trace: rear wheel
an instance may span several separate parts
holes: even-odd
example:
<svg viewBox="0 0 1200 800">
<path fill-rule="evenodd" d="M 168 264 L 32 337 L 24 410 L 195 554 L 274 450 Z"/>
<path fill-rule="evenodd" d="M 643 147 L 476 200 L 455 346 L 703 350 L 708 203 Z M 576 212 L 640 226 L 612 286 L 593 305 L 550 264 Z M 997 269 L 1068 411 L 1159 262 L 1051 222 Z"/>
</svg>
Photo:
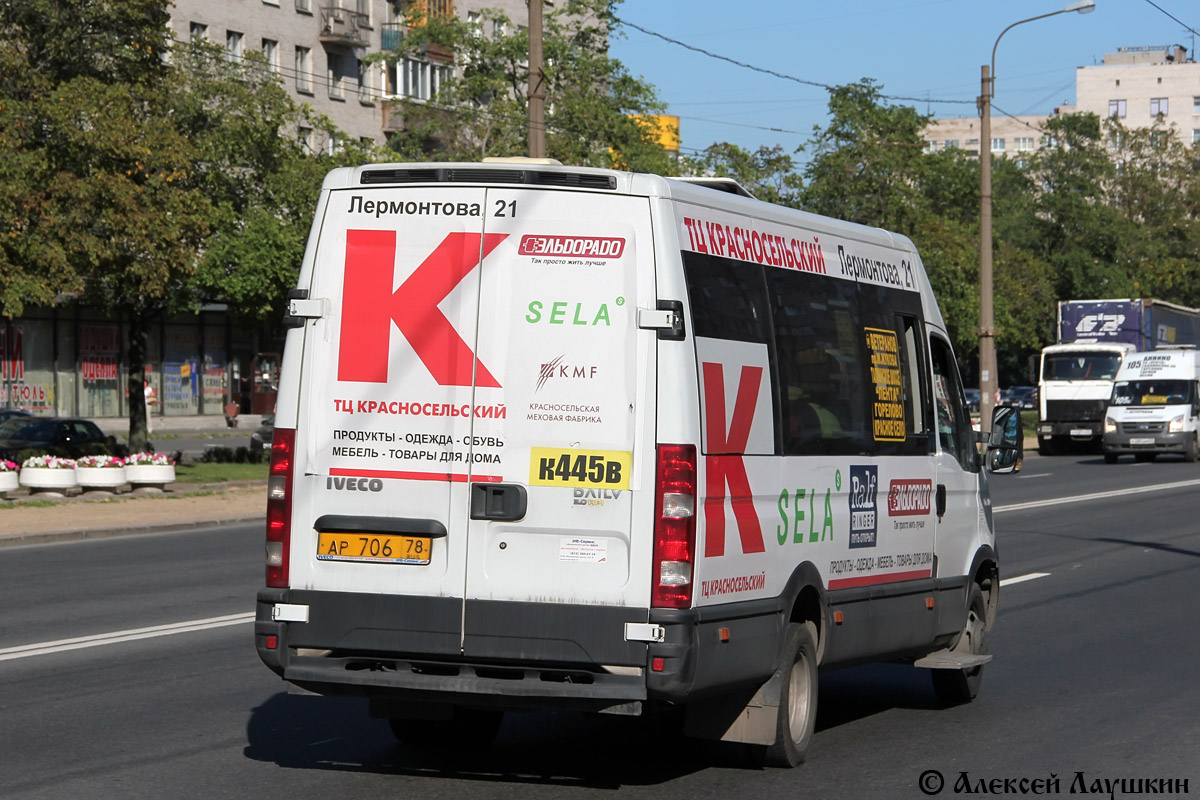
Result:
<svg viewBox="0 0 1200 800">
<path fill-rule="evenodd" d="M 983 665 L 965 669 L 932 669 L 931 673 L 934 689 L 938 696 L 943 702 L 956 704 L 969 702 L 977 696 L 983 677 Z M 968 614 L 964 628 L 952 651 L 958 653 L 981 655 L 988 653 L 986 615 L 986 605 L 981 588 L 977 583 L 972 583 L 968 595 Z"/>
<path fill-rule="evenodd" d="M 817 681 L 816 628 L 812 622 L 790 624 L 787 633 L 787 641 L 779 669 L 782 673 L 779 692 L 775 743 L 766 747 L 762 755 L 763 763 L 769 766 L 796 767 L 805 760 L 815 726 L 817 703 Z"/>
<path fill-rule="evenodd" d="M 503 720 L 503 712 L 486 710 L 455 708 L 450 719 L 429 720 L 394 718 L 388 720 L 393 733 L 400 742 L 416 746 L 438 748 L 453 747 L 480 749 L 488 747 L 496 737 Z"/>
</svg>

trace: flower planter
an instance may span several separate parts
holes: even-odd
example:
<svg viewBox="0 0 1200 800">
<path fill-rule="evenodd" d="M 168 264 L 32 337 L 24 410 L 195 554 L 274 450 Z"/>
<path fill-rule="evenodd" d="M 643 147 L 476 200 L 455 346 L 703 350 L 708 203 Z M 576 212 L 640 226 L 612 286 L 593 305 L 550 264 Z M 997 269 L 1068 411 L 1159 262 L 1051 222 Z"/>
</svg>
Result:
<svg viewBox="0 0 1200 800">
<path fill-rule="evenodd" d="M 85 488 L 115 488 L 127 483 L 126 471 L 123 467 L 76 467 L 76 475 L 78 485 Z"/>
<path fill-rule="evenodd" d="M 161 485 L 175 481 L 175 465 L 127 464 L 124 470 L 125 480 L 134 486 L 153 485 Z"/>
<path fill-rule="evenodd" d="M 32 489 L 39 489 L 60 490 L 72 488 L 77 485 L 76 471 L 74 468 L 68 469 L 53 469 L 26 467 L 20 471 L 19 484 Z"/>
<path fill-rule="evenodd" d="M 0 472 L 0 495 L 15 490 L 19 487 L 18 473 L 13 471 Z"/>
</svg>

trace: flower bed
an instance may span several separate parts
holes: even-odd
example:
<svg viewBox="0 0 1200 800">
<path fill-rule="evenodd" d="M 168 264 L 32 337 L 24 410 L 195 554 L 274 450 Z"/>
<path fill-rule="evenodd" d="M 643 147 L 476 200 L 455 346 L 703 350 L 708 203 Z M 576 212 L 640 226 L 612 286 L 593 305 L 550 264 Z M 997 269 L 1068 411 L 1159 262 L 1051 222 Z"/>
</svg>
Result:
<svg viewBox="0 0 1200 800">
<path fill-rule="evenodd" d="M 76 473 L 78 485 L 88 488 L 114 488 L 125 484 L 127 479 L 125 468 L 125 463 L 122 459 L 108 455 L 95 455 L 81 457 L 76 463 Z"/>
<path fill-rule="evenodd" d="M 0 459 L 0 495 L 17 489 L 19 485 L 18 479 L 19 467 L 16 463 L 8 460 Z"/>
<path fill-rule="evenodd" d="M 161 486 L 167 483 L 174 482 L 176 478 L 175 473 L 174 460 L 168 455 L 142 452 L 129 455 L 125 460 L 125 475 L 128 482 L 136 486 Z"/>
<path fill-rule="evenodd" d="M 74 460 L 50 456 L 39 456 L 29 458 L 22 464 L 19 476 L 19 484 L 34 489 L 46 489 L 59 490 L 71 488 L 77 485 L 76 464 Z"/>
</svg>

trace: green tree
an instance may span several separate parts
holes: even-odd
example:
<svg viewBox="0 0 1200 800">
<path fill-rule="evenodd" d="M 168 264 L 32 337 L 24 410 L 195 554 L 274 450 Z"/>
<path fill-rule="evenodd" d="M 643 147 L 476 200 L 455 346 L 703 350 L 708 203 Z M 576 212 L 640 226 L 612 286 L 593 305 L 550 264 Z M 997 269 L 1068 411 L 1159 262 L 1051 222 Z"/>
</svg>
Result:
<svg viewBox="0 0 1200 800">
<path fill-rule="evenodd" d="M 16 201 L 21 212 L 11 218 L 6 238 L 30 241 L 5 247 L 5 264 L 18 278 L 4 281 L 5 314 L 20 313 L 27 298 L 39 301 L 67 292 L 76 292 L 87 302 L 123 313 L 129 322 L 130 447 L 146 445 L 142 376 L 150 318 L 161 311 L 187 305 L 186 286 L 196 266 L 198 246 L 208 230 L 209 203 L 203 192 L 187 185 L 196 152 L 169 119 L 165 61 L 167 12 L 165 0 L 133 0 L 74 3 L 32 0 L 0 6 L 0 48 L 7 78 L 4 91 L 5 121 L 0 162 L 9 154 L 16 156 L 16 189 L 29 191 Z M 28 259 L 39 251 L 50 257 L 51 271 Z"/>
<path fill-rule="evenodd" d="M 528 33 L 497 10 L 484 10 L 476 24 L 453 16 L 425 15 L 423 4 L 412 4 L 404 20 L 409 27 L 396 50 L 376 57 L 393 62 L 406 57 L 423 60 L 452 59 L 462 73 L 449 76 L 430 103 L 403 101 L 398 112 L 404 128 L 393 136 L 388 145 L 406 159 L 478 160 L 484 157 L 527 154 Z M 650 84 L 630 74 L 621 62 L 608 56 L 608 39 L 614 27 L 612 0 L 568 0 L 545 14 L 543 41 L 547 155 L 570 165 L 616 167 L 660 172 L 672 170 L 669 158 L 651 130 L 638 122 L 635 116 L 660 113 L 664 107 Z"/>
<path fill-rule="evenodd" d="M 824 129 L 816 128 L 813 142 L 801 148 L 813 155 L 803 170 L 805 185 L 800 197 L 804 208 L 833 217 L 903 232 L 909 230 L 924 211 L 918 187 L 926 164 L 922 131 L 931 118 L 920 114 L 913 107 L 884 104 L 879 84 L 869 78 L 832 89 L 829 103 L 830 121 Z"/>
</svg>

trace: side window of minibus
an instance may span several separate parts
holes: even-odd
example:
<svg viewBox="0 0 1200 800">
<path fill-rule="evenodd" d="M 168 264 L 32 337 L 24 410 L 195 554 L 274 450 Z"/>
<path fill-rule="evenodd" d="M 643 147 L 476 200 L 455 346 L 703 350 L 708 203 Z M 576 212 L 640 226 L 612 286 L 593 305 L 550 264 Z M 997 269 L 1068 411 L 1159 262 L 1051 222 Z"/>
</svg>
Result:
<svg viewBox="0 0 1200 800">
<path fill-rule="evenodd" d="M 930 338 L 933 371 L 933 395 L 938 439 L 942 450 L 957 459 L 966 471 L 977 471 L 975 455 L 974 433 L 969 416 L 966 411 L 965 398 L 957 368 L 948 344 L 936 335 Z"/>
<path fill-rule="evenodd" d="M 861 455 L 873 452 L 864 383 L 864 345 L 855 284 L 849 281 L 779 269 L 767 269 L 767 280 L 779 371 L 779 397 L 783 450 L 786 455 Z"/>
<path fill-rule="evenodd" d="M 928 413 L 929 382 L 923 343 L 923 326 L 919 317 L 920 299 L 886 287 L 859 285 L 863 339 L 866 347 L 865 377 L 869 419 L 875 455 L 929 455 L 931 448 L 930 432 L 931 422 Z"/>
</svg>

